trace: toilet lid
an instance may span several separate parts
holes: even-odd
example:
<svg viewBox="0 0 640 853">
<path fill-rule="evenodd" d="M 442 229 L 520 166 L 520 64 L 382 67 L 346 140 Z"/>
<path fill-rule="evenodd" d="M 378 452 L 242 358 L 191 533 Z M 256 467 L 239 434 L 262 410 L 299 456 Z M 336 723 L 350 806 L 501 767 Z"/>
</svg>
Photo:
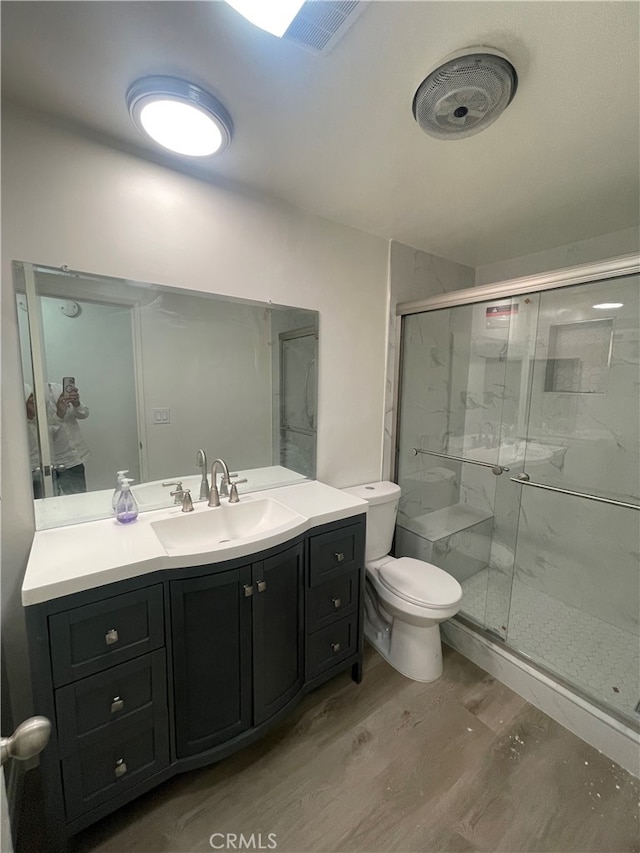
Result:
<svg viewBox="0 0 640 853">
<path fill-rule="evenodd" d="M 380 580 L 391 592 L 408 601 L 422 605 L 436 607 L 449 606 L 458 602 L 462 596 L 462 588 L 456 579 L 441 569 L 429 563 L 411 558 L 403 557 L 388 563 L 380 568 L 378 573 Z"/>
</svg>

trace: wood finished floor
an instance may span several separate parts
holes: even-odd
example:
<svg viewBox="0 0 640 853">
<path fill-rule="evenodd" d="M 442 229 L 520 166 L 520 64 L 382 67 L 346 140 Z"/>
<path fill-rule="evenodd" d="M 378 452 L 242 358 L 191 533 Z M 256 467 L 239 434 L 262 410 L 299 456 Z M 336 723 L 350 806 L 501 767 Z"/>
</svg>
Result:
<svg viewBox="0 0 640 853">
<path fill-rule="evenodd" d="M 618 853 L 639 852 L 639 781 L 454 651 L 445 648 L 445 673 L 437 682 L 427 685 L 405 679 L 367 647 L 365 678 L 356 686 L 345 673 L 306 697 L 287 721 L 254 745 L 216 765 L 179 776 L 76 837 L 73 851 L 137 851 L 183 853 L 210 851 L 211 833 L 261 834 L 266 847 L 269 833 L 276 833 L 279 853 L 305 853 L 309 851 L 431 851 L 435 853 L 474 851 L 563 851 Z"/>
</svg>

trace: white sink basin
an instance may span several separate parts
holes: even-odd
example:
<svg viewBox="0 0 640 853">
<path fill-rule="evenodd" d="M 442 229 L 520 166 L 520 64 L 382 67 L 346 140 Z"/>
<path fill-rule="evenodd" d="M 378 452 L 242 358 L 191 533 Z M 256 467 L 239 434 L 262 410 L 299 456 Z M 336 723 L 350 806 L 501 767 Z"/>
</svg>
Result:
<svg viewBox="0 0 640 853">
<path fill-rule="evenodd" d="M 171 518 L 152 522 L 151 526 L 161 543 L 168 552 L 194 553 L 209 552 L 229 548 L 247 542 L 253 543 L 268 539 L 274 535 L 292 530 L 305 521 L 303 517 L 286 507 L 270 499 L 246 500 L 236 504 L 224 503 L 218 508 L 201 507 L 196 513 L 183 513 Z"/>
</svg>

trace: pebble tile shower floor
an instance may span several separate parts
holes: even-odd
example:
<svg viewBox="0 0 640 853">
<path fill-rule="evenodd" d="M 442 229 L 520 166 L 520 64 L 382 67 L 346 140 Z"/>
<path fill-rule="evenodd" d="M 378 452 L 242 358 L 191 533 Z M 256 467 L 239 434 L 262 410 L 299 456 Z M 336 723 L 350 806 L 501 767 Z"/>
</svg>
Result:
<svg viewBox="0 0 640 853">
<path fill-rule="evenodd" d="M 508 626 L 507 641 L 511 647 L 530 657 L 599 699 L 633 717 L 640 718 L 635 709 L 640 697 L 640 641 L 638 636 L 616 627 L 514 579 L 512 589 L 510 607 L 506 601 L 501 611 L 502 620 L 508 611 Z M 498 605 L 491 601 L 487 602 L 488 569 L 484 569 L 462 583 L 463 591 L 462 612 L 480 624 L 492 624 L 499 616 L 490 612 Z"/>
</svg>

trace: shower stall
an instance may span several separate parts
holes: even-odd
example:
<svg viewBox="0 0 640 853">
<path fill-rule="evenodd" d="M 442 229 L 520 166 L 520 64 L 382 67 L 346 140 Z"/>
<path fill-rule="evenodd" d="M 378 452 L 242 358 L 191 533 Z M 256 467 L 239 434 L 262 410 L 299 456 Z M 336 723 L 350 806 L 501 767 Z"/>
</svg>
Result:
<svg viewBox="0 0 640 853">
<path fill-rule="evenodd" d="M 640 535 L 640 285 L 638 257 L 466 290 L 398 306 L 401 337 L 395 441 L 395 478 L 402 488 L 394 554 L 428 560 L 456 577 L 464 589 L 459 624 L 502 649 L 506 649 L 589 704 L 631 728 L 638 727 L 640 690 L 639 597 Z"/>
</svg>

